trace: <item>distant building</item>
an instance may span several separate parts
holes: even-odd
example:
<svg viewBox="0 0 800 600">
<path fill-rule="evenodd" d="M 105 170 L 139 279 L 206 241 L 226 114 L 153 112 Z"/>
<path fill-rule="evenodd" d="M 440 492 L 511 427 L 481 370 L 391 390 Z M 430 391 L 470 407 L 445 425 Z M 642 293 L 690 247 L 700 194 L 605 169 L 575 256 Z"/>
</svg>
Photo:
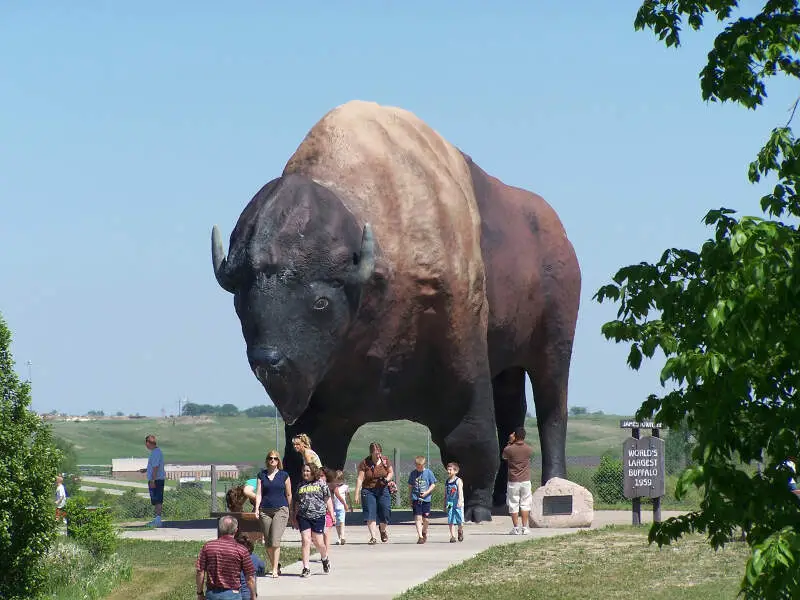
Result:
<svg viewBox="0 0 800 600">
<path fill-rule="evenodd" d="M 211 477 L 211 464 L 165 464 L 166 479 L 187 481 L 193 479 L 206 479 Z M 112 477 L 117 479 L 136 480 L 146 479 L 146 475 L 138 471 L 147 466 L 148 458 L 119 458 L 112 460 Z M 235 479 L 239 477 L 240 471 L 238 465 L 216 465 L 217 477 Z"/>
</svg>

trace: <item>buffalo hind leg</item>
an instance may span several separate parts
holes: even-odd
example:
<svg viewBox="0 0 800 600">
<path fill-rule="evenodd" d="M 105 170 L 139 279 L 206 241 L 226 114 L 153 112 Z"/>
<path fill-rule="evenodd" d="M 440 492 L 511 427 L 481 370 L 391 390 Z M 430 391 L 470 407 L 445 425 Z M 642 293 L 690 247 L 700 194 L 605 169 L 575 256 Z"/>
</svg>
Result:
<svg viewBox="0 0 800 600">
<path fill-rule="evenodd" d="M 572 339 L 543 345 L 535 357 L 529 375 L 531 380 L 542 454 L 542 473 L 541 482 L 543 486 L 551 477 L 566 478 L 566 459 L 565 455 L 567 420 L 567 389 L 572 347 Z"/>
<path fill-rule="evenodd" d="M 523 368 L 512 367 L 496 375 L 492 382 L 494 400 L 497 434 L 499 445 L 499 456 L 500 464 L 495 481 L 492 501 L 495 508 L 505 506 L 507 498 L 508 466 L 506 461 L 501 458 L 503 448 L 507 445 L 509 435 L 516 427 L 524 426 L 526 414 L 525 381 L 525 372 Z"/>
<path fill-rule="evenodd" d="M 469 407 L 459 422 L 451 428 L 440 424 L 431 428 L 434 441 L 440 448 L 442 461 L 445 465 L 451 461 L 457 462 L 460 468 L 459 475 L 463 479 L 464 491 L 464 518 L 468 521 L 479 522 L 491 520 L 491 506 L 493 485 L 499 462 L 499 458 L 490 379 L 487 374 L 466 387 L 462 393 L 470 397 L 454 399 L 452 405 L 460 405 L 466 400 Z"/>
</svg>

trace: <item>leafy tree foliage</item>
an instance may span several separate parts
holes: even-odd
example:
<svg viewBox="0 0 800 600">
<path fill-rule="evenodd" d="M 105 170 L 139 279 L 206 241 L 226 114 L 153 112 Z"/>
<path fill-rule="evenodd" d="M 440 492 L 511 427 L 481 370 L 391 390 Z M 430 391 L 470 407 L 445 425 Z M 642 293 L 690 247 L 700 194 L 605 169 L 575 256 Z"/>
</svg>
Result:
<svg viewBox="0 0 800 600">
<path fill-rule="evenodd" d="M 276 415 L 276 411 L 275 406 L 261 405 L 257 405 L 244 410 L 244 414 L 248 417 L 255 418 L 274 418 Z"/>
<path fill-rule="evenodd" d="M 10 351 L 11 335 L 4 320 L 0 315 L 0 597 L 9 600 L 35 597 L 44 582 L 43 559 L 54 539 L 56 524 L 53 501 L 59 453 L 53 444 L 50 430 L 30 408 L 30 383 L 20 381 L 14 370 L 14 362 Z"/>
<path fill-rule="evenodd" d="M 219 416 L 236 416 L 243 414 L 250 418 L 269 417 L 275 417 L 275 406 L 260 405 L 252 407 L 240 412 L 235 405 L 228 403 L 222 405 L 200 404 L 188 402 L 182 407 L 182 416 L 198 416 L 202 415 Z"/>
<path fill-rule="evenodd" d="M 715 548 L 727 542 L 738 528 L 745 530 L 752 552 L 741 587 L 746 597 L 800 598 L 800 511 L 787 486 L 788 473 L 781 465 L 787 456 L 797 456 L 800 419 L 797 396 L 800 385 L 800 236 L 796 227 L 772 217 L 800 217 L 800 144 L 790 128 L 796 102 L 787 123 L 775 128 L 750 166 L 747 177 L 754 183 L 767 175 L 778 182 L 759 202 L 765 217 L 735 217 L 733 211 L 723 207 L 707 213 L 705 223 L 714 228 L 714 235 L 697 250 L 668 248 L 655 264 L 644 262 L 619 269 L 612 284 L 600 288 L 597 301 L 612 300 L 619 304 L 618 318 L 602 327 L 606 338 L 631 344 L 627 364 L 638 370 L 644 356 L 651 359 L 659 348 L 667 358 L 661 374 L 661 384 L 670 383 L 673 389 L 663 395 L 650 395 L 637 413 L 638 418 L 654 417 L 673 428 L 685 419 L 696 440 L 693 462 L 679 481 L 677 494 L 694 484 L 704 492 L 699 511 L 652 526 L 650 540 L 665 544 L 690 531 L 706 532 Z M 701 29 L 707 16 L 725 23 L 700 74 L 701 95 L 705 101 L 735 102 L 754 110 L 765 101 L 767 79 L 778 74 L 800 80 L 800 13 L 796 0 L 767 0 L 758 15 L 732 17 L 734 10 L 741 12 L 738 0 L 646 0 L 636 15 L 635 28 L 650 29 L 669 46 L 678 46 L 684 21 L 694 30 Z M 765 465 L 761 472 L 750 466 L 757 461 Z"/>
</svg>

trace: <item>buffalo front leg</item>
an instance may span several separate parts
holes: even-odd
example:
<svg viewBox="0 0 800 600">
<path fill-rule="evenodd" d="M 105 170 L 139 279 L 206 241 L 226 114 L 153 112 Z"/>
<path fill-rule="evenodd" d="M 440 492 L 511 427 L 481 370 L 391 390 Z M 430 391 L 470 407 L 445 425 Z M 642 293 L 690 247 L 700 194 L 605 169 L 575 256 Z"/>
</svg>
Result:
<svg viewBox="0 0 800 600">
<path fill-rule="evenodd" d="M 490 380 L 488 374 L 469 386 L 463 385 L 464 390 L 448 405 L 457 406 L 467 403 L 468 409 L 459 422 L 431 428 L 434 440 L 440 448 L 442 461 L 445 465 L 452 461 L 459 464 L 459 476 L 463 479 L 464 493 L 464 518 L 468 521 L 479 522 L 491 520 L 492 493 L 499 464 L 499 453 Z"/>
<path fill-rule="evenodd" d="M 293 489 L 301 480 L 301 469 L 303 465 L 303 459 L 300 453 L 296 452 L 292 444 L 292 437 L 304 433 L 310 437 L 313 449 L 318 455 L 323 466 L 337 470 L 344 468 L 349 445 L 355 432 L 363 424 L 340 417 L 316 412 L 312 410 L 307 411 L 294 425 L 285 427 L 286 441 L 284 460 L 284 468 L 291 477 Z"/>
</svg>

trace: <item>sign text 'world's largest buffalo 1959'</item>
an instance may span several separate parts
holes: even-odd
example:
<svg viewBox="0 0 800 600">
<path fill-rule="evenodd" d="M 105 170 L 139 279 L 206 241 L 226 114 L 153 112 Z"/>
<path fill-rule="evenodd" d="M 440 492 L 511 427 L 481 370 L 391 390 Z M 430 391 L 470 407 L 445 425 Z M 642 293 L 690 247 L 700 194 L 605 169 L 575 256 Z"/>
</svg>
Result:
<svg viewBox="0 0 800 600">
<path fill-rule="evenodd" d="M 623 453 L 624 497 L 629 498 L 645 497 L 654 498 L 663 496 L 665 492 L 665 466 L 664 453 L 665 443 L 663 439 L 651 436 L 646 436 L 640 439 L 629 438 L 624 442 Z"/>
</svg>

